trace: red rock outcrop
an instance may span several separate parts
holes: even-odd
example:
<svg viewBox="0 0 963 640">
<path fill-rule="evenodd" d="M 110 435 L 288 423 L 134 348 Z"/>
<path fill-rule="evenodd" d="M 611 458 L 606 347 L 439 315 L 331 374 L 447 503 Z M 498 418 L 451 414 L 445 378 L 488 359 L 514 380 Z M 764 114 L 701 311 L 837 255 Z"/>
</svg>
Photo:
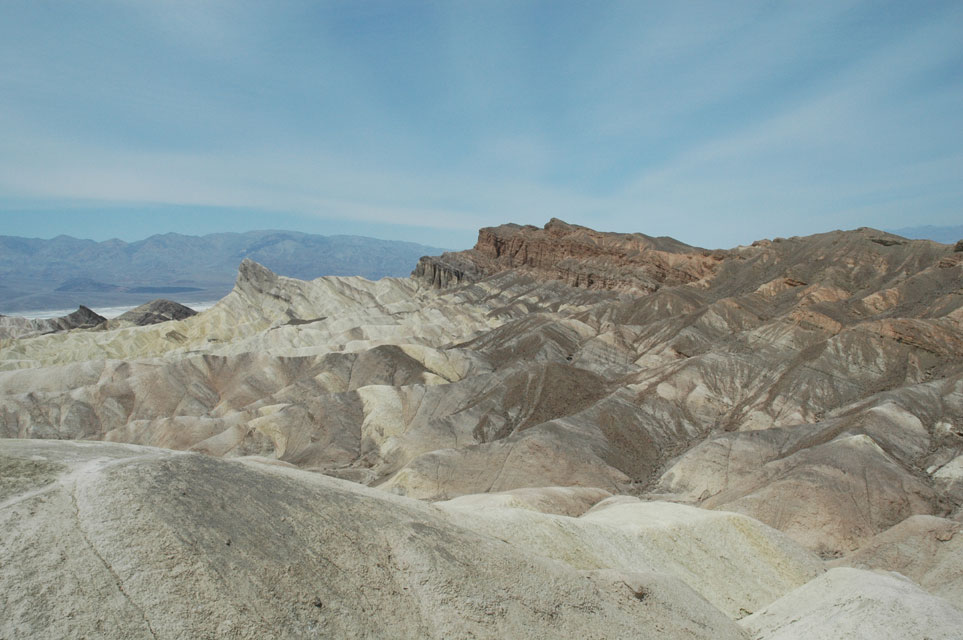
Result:
<svg viewBox="0 0 963 640">
<path fill-rule="evenodd" d="M 691 283 L 712 275 L 727 252 L 709 251 L 687 245 L 669 238 L 655 238 L 640 234 L 604 233 L 553 218 L 542 228 L 509 224 L 481 229 L 475 247 L 467 251 L 422 258 L 413 274 L 439 288 L 470 282 L 509 269 L 528 274 L 538 280 L 557 280 L 575 287 L 594 289 L 655 291 L 661 287 Z"/>
</svg>

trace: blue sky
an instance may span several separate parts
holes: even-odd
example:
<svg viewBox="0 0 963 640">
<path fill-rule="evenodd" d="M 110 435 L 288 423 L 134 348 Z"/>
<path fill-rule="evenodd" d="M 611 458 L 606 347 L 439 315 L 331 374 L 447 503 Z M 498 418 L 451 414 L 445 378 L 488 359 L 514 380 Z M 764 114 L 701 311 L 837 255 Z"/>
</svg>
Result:
<svg viewBox="0 0 963 640">
<path fill-rule="evenodd" d="M 544 224 L 551 216 L 605 230 L 669 235 L 693 244 L 724 248 L 756 239 L 862 226 L 954 225 L 963 220 L 963 2 L 523 2 L 416 2 L 88 1 L 4 0 L 0 5 L 0 234 L 136 239 L 160 232 L 202 233 L 270 228 L 368 235 L 464 249 L 473 243 L 478 227 L 510 222 Z"/>
</svg>

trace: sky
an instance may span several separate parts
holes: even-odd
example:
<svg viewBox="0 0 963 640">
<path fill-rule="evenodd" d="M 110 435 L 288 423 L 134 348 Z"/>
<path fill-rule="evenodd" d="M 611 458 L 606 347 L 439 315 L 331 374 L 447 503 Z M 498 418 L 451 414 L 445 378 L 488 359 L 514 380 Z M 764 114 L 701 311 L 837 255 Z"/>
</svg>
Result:
<svg viewBox="0 0 963 640">
<path fill-rule="evenodd" d="M 190 234 L 268 229 L 365 235 L 459 249 L 473 245 L 478 228 L 510 222 L 541 225 L 553 217 L 602 230 L 667 235 L 703 247 L 729 247 L 763 238 L 869 226 L 958 225 L 963 219 L 963 2 L 849 2 L 844 0 L 796 2 L 406 1 L 0 0 L 0 235 L 134 240 L 169 231 Z"/>
</svg>

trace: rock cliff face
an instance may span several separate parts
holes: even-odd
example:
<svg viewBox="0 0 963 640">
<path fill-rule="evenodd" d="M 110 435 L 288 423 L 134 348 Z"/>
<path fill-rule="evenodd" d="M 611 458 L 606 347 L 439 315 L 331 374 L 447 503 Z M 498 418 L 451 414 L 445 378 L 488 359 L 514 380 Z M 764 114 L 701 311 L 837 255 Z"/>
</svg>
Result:
<svg viewBox="0 0 963 640">
<path fill-rule="evenodd" d="M 711 252 L 688 246 L 668 238 L 653 238 L 639 234 L 622 234 L 602 233 L 553 218 L 543 229 L 511 224 L 481 229 L 475 247 L 468 251 L 444 254 L 439 258 L 423 257 L 413 275 L 436 287 L 445 287 L 473 281 L 506 270 L 527 273 L 540 280 L 557 280 L 574 287 L 609 290 L 632 290 L 651 292 L 661 287 L 690 283 L 711 276 L 724 256 L 724 252 Z"/>
<path fill-rule="evenodd" d="M 473 282 L 479 280 L 485 275 L 474 262 L 459 253 L 445 253 L 440 256 L 422 256 L 411 275 L 435 288 L 445 288 Z"/>
<path fill-rule="evenodd" d="M 807 605 L 798 629 L 819 629 L 825 611 L 847 606 L 849 592 L 885 608 L 903 593 L 922 610 L 941 611 L 946 602 L 864 571 L 832 573 L 809 590 L 804 587 L 827 563 L 907 572 L 927 590 L 962 606 L 963 582 L 952 552 L 963 513 L 963 255 L 951 245 L 907 239 L 870 229 L 766 240 L 725 251 L 706 252 L 668 239 L 601 233 L 552 220 L 544 229 L 511 225 L 483 230 L 475 250 L 423 259 L 410 279 L 322 278 L 308 282 L 279 276 L 253 261 L 242 262 L 233 291 L 207 312 L 161 324 L 21 337 L 0 344 L 0 433 L 3 437 L 100 440 L 266 461 L 356 482 L 386 493 L 444 502 L 446 522 L 509 545 L 515 553 L 553 558 L 585 572 L 618 568 L 637 594 L 660 585 L 698 594 L 716 611 L 765 638 L 792 621 L 793 589 Z M 732 547 L 719 552 L 709 539 L 685 549 L 660 545 L 723 526 Z M 384 605 L 415 607 L 402 597 Z M 713 564 L 705 555 L 739 559 Z M 908 569 L 906 557 L 927 558 Z M 550 616 L 541 628 L 558 632 Z M 650 584 L 638 575 L 658 573 Z"/>
</svg>

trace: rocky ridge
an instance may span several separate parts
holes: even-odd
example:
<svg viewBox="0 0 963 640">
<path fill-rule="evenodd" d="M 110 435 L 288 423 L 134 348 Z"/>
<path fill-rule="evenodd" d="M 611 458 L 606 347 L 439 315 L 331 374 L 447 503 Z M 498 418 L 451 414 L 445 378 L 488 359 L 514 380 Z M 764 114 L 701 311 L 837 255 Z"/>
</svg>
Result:
<svg viewBox="0 0 963 640">
<path fill-rule="evenodd" d="M 0 434 L 6 437 L 105 440 L 272 462 L 370 485 L 384 492 L 437 501 L 456 525 L 507 544 L 518 553 L 567 563 L 581 571 L 622 571 L 671 577 L 713 609 L 760 637 L 775 637 L 789 621 L 782 605 L 755 619 L 749 616 L 820 576 L 825 562 L 862 571 L 830 574 L 824 586 L 801 592 L 815 634 L 824 611 L 844 603 L 847 589 L 884 608 L 901 587 L 865 570 L 902 571 L 926 591 L 906 596 L 923 608 L 962 607 L 963 576 L 953 563 L 956 527 L 963 517 L 963 256 L 952 247 L 866 229 L 756 242 L 751 246 L 711 252 L 637 234 L 604 234 L 552 220 L 544 229 L 511 225 L 482 231 L 475 250 L 422 260 L 411 279 L 321 278 L 307 282 L 278 276 L 255 262 L 243 261 L 232 293 L 206 312 L 162 324 L 102 331 L 72 331 L 13 340 L 0 346 Z M 724 549 L 699 543 L 721 566 L 691 547 L 656 550 L 671 528 L 673 539 L 724 526 L 753 532 L 762 522 L 771 548 L 798 569 L 775 581 L 757 544 L 741 537 Z M 729 592 L 717 582 L 736 568 L 746 588 Z M 643 522 L 663 523 L 646 534 Z"/>
<path fill-rule="evenodd" d="M 165 322 L 185 319 L 197 314 L 197 312 L 186 306 L 170 300 L 158 299 L 139 306 L 122 314 L 109 323 L 110 328 L 118 328 L 124 326 L 143 326 Z"/>
<path fill-rule="evenodd" d="M 571 286 L 593 289 L 622 289 L 652 292 L 664 285 L 669 286 L 697 281 L 712 273 L 725 253 L 699 250 L 669 238 L 654 238 L 640 234 L 624 234 L 602 233 L 553 218 L 544 228 L 511 224 L 481 229 L 476 246 L 471 250 L 421 258 L 412 275 L 439 288 L 474 281 L 508 269 L 530 274 L 539 279 L 559 280 Z"/>
<path fill-rule="evenodd" d="M 78 310 L 68 315 L 56 318 L 34 319 L 0 315 L 0 338 L 21 338 L 33 335 L 53 333 L 81 328 L 92 328 L 104 323 L 106 319 L 85 306 L 81 305 Z"/>
</svg>

